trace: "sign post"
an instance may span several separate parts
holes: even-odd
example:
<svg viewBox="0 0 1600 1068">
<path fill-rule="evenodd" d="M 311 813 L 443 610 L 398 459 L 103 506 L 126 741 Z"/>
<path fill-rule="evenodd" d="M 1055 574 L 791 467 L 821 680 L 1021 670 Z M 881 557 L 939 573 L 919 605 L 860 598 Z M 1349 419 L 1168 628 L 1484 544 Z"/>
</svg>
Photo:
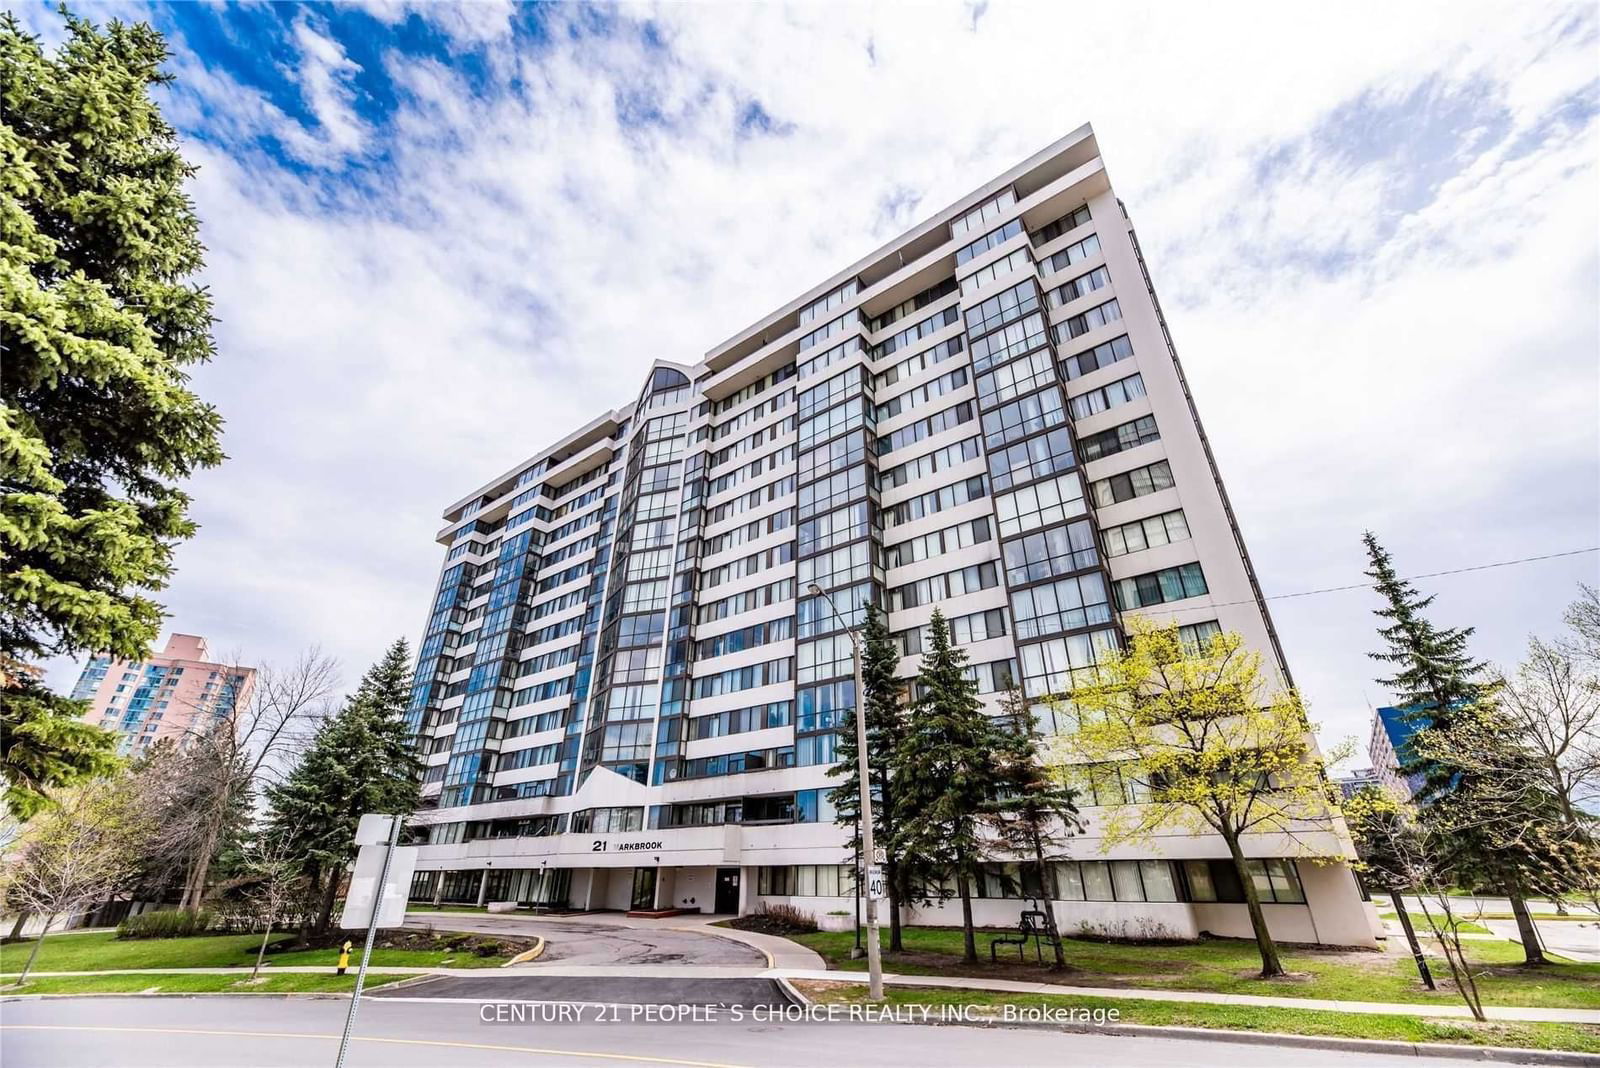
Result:
<svg viewBox="0 0 1600 1068">
<path fill-rule="evenodd" d="M 362 816 L 356 839 L 358 844 L 376 828 L 377 821 L 386 819 L 389 823 L 387 843 L 383 850 L 380 872 L 372 893 L 372 902 L 367 922 L 367 931 L 354 989 L 340 1042 L 335 1068 L 343 1068 L 375 937 L 385 896 L 386 884 L 403 823 L 403 815 L 377 816 L 370 814 Z M 349 918 L 355 895 L 355 881 L 353 877 L 350 897 L 347 901 L 345 915 L 340 922 L 342 927 Z M 415 850 L 411 850 L 411 859 L 414 867 Z M 402 897 L 402 919 L 404 898 Z"/>
</svg>

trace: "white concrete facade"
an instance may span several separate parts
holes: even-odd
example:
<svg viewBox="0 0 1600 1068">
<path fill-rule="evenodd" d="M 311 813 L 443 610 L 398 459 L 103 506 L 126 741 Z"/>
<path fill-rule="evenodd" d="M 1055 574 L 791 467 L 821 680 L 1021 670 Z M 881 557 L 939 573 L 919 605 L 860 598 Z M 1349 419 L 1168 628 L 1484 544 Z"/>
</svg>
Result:
<svg viewBox="0 0 1600 1068">
<path fill-rule="evenodd" d="M 1087 125 L 687 365 L 657 361 L 636 403 L 603 415 L 447 508 L 438 541 L 449 549 L 419 659 L 411 715 L 429 764 L 417 896 L 552 895 L 577 908 L 715 908 L 788 902 L 827 919 L 850 911 L 848 838 L 827 804 L 833 738 L 853 700 L 847 638 L 805 588 L 817 581 L 850 613 L 864 596 L 876 597 L 903 643 L 902 677 L 916 674 L 917 634 L 937 605 L 952 620 L 988 704 L 1016 677 L 1034 699 L 1062 691 L 1133 613 L 1241 633 L 1283 680 L 1287 669 L 1128 223 Z M 1065 859 L 1082 892 L 1056 905 L 1063 928 L 1142 936 L 1248 935 L 1244 906 L 1212 882 L 1210 862 L 1227 858 L 1220 838 L 1176 833 L 1147 844 L 1102 850 L 1096 809 Z M 1379 927 L 1348 866 L 1349 840 L 1337 830 L 1301 842 L 1260 835 L 1248 840 L 1274 930 L 1287 940 L 1370 946 Z M 997 869 L 993 893 L 975 903 L 983 923 L 1013 924 L 1023 902 Z M 953 923 L 956 908 L 909 909 L 912 922 Z"/>
</svg>

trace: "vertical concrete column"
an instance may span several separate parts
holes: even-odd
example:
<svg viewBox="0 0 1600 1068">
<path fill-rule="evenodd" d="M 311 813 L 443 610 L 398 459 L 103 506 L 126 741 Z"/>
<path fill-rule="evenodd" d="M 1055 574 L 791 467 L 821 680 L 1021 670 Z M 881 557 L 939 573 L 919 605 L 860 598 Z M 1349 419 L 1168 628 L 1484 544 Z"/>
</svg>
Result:
<svg viewBox="0 0 1600 1068">
<path fill-rule="evenodd" d="M 442 902 L 442 893 L 446 872 L 442 870 L 435 873 L 435 878 L 432 902 L 434 906 L 439 906 Z"/>
<path fill-rule="evenodd" d="M 485 904 L 487 892 L 487 879 L 489 872 L 487 868 L 482 871 L 478 891 L 476 904 L 481 907 Z"/>
<path fill-rule="evenodd" d="M 658 867 L 653 907 L 658 910 L 669 909 L 677 907 L 675 885 L 675 869 Z"/>
</svg>

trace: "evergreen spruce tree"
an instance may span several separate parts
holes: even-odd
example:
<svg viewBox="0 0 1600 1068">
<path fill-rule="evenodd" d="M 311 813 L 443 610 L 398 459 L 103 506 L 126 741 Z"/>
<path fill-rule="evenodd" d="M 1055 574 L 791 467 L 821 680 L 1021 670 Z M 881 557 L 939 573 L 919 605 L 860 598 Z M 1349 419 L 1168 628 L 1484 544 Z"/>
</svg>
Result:
<svg viewBox="0 0 1600 1068">
<path fill-rule="evenodd" d="M 941 611 L 935 610 L 931 619 L 929 645 L 919 670 L 917 699 L 913 701 L 896 754 L 894 770 L 899 818 L 894 839 L 898 852 L 953 877 L 962 905 L 965 960 L 978 960 L 971 904 L 972 880 L 981 873 L 980 825 L 998 775 L 1002 733 L 986 716 L 976 695 L 976 684 L 965 675 L 966 655 L 952 644 L 948 625 Z"/>
<path fill-rule="evenodd" d="M 1389 687 L 1417 730 L 1449 726 L 1457 713 L 1488 697 L 1492 688 L 1484 681 L 1485 665 L 1471 658 L 1466 648 L 1474 628 L 1437 628 L 1423 614 L 1435 597 L 1420 595 L 1410 583 L 1397 575 L 1390 554 L 1384 550 L 1370 530 L 1362 535 L 1371 563 L 1367 573 L 1386 603 L 1375 613 L 1387 623 L 1378 629 L 1387 647 L 1370 655 L 1375 659 L 1394 666 L 1394 675 L 1376 681 Z M 1418 800 L 1425 803 L 1447 792 L 1460 771 L 1426 759 L 1409 746 L 1400 754 L 1402 775 L 1421 775 L 1423 784 Z"/>
<path fill-rule="evenodd" d="M 917 879 L 916 865 L 900 855 L 894 841 L 898 799 L 891 783 L 897 748 L 905 722 L 905 684 L 895 676 L 901 654 L 887 626 L 887 617 L 876 604 L 869 604 L 862 631 L 867 745 L 873 804 L 875 845 L 885 851 L 885 875 L 887 886 L 891 951 L 903 950 L 901 910 L 912 894 L 911 883 Z M 860 853 L 859 794 L 854 723 L 842 725 L 837 752 L 838 763 L 830 771 L 840 779 L 831 796 L 840 824 L 851 824 L 855 849 Z"/>
<path fill-rule="evenodd" d="M 0 20 L 0 361 L 0 665 L 0 768 L 9 808 L 24 819 L 44 804 L 46 789 L 106 774 L 114 765 L 115 735 L 77 720 L 83 705 L 50 692 L 21 662 L 46 655 L 103 652 L 141 660 L 159 630 L 163 609 L 151 596 L 170 579 L 174 547 L 195 532 L 181 480 L 222 461 L 219 415 L 188 389 L 188 369 L 213 355 L 211 298 L 194 279 L 203 265 L 199 223 L 183 185 L 194 174 L 150 92 L 172 78 L 160 69 L 168 54 L 161 35 L 147 25 L 110 22 L 103 30 L 67 14 L 65 42 L 49 53 L 7 12 Z"/>
<path fill-rule="evenodd" d="M 1081 827 L 1076 804 L 1077 791 L 1066 784 L 1060 769 L 1047 765 L 1040 758 L 1026 697 L 1015 682 L 1006 694 L 1002 715 L 996 722 L 997 789 L 983 808 L 997 841 L 1036 867 L 1046 920 L 1046 932 L 1053 949 L 1056 969 L 1066 968 L 1064 950 L 1055 917 L 1054 903 L 1059 897 L 1051 856 Z"/>
<path fill-rule="evenodd" d="M 354 856 L 353 836 L 361 815 L 370 812 L 410 814 L 419 804 L 421 764 L 406 727 L 405 714 L 409 693 L 409 651 L 404 639 L 397 640 L 368 672 L 340 712 L 322 725 L 304 756 L 283 783 L 268 789 L 271 812 L 269 834 L 292 845 L 291 855 L 298 857 L 308 874 L 320 882 L 323 897 L 315 927 L 319 933 L 327 929 L 345 866 Z"/>
<path fill-rule="evenodd" d="M 1421 596 L 1410 583 L 1398 576 L 1390 556 L 1370 530 L 1363 535 L 1374 586 L 1387 603 L 1375 613 L 1388 622 L 1378 630 L 1388 648 L 1369 655 L 1396 668 L 1392 677 L 1377 680 L 1392 689 L 1415 729 L 1398 755 L 1402 774 L 1420 776 L 1418 819 L 1440 832 L 1433 837 L 1449 854 L 1439 862 L 1463 879 L 1475 876 L 1493 881 L 1508 898 L 1521 931 L 1526 964 L 1543 963 L 1539 940 L 1526 906 L 1521 867 L 1510 858 L 1500 835 L 1488 833 L 1483 822 L 1469 813 L 1496 790 L 1492 782 L 1479 782 L 1483 770 L 1451 755 L 1462 748 L 1451 740 L 1481 731 L 1501 718 L 1493 707 L 1496 687 L 1486 679 L 1486 664 L 1473 659 L 1466 649 L 1474 628 L 1438 628 L 1422 615 L 1435 598 Z"/>
</svg>

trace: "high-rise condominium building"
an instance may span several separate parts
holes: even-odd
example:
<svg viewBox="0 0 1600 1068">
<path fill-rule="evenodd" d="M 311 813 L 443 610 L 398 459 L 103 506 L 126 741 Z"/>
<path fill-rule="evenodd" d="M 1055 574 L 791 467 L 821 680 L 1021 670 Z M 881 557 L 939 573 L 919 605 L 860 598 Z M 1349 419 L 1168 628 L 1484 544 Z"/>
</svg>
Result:
<svg viewBox="0 0 1600 1068">
<path fill-rule="evenodd" d="M 413 895 L 448 900 L 533 901 L 587 908 L 749 911 L 762 902 L 795 904 L 825 921 L 853 910 L 851 833 L 833 820 L 828 770 L 855 699 L 849 636 L 870 599 L 887 610 L 907 680 L 915 675 L 933 609 L 942 608 L 991 708 L 1015 678 L 1033 699 L 1063 692 L 1121 638 L 1121 623 L 1135 613 L 1175 620 L 1193 637 L 1237 630 L 1283 679 L 1288 671 L 1130 225 L 1087 125 L 718 345 L 696 364 L 656 362 L 633 403 L 602 414 L 447 508 L 439 540 L 447 551 L 421 650 L 410 714 L 426 755 L 427 834 Z M 1095 809 L 1140 789 L 1110 773 L 1083 798 L 1090 827 L 1057 862 L 1061 924 L 1127 934 L 1249 934 L 1242 891 L 1221 838 L 1179 832 L 1100 852 Z M 1251 838 L 1254 878 L 1278 935 L 1307 942 L 1373 944 L 1373 918 L 1346 863 L 1306 863 L 1306 850 L 1343 856 L 1349 842 L 1331 833 Z M 997 859 L 980 882 L 979 921 L 1012 924 L 1037 873 Z M 936 906 L 909 917 L 921 923 L 955 922 L 959 908 Z"/>
<path fill-rule="evenodd" d="M 82 719 L 121 732 L 121 753 L 138 755 L 163 738 L 182 744 L 195 732 L 206 729 L 234 709 L 247 703 L 255 681 L 255 669 L 213 661 L 204 637 L 174 633 L 161 653 L 136 663 L 102 655 L 91 658 L 85 666 L 71 696 L 91 702 Z"/>
</svg>

